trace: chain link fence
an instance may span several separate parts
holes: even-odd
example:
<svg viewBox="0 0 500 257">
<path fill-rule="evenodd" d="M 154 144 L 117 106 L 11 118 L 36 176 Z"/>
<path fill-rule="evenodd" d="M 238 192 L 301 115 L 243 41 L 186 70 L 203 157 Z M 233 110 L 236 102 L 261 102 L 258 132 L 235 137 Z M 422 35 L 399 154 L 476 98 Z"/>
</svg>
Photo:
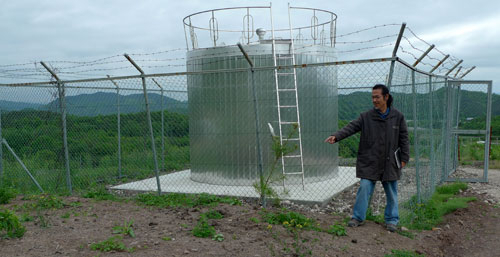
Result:
<svg viewBox="0 0 500 257">
<path fill-rule="evenodd" d="M 359 134 L 332 145 L 324 143 L 324 139 L 371 107 L 371 87 L 379 83 L 386 84 L 391 77 L 390 90 L 394 97 L 394 106 L 404 114 L 408 125 L 411 148 L 411 160 L 404 170 L 399 191 L 403 217 L 405 208 L 429 198 L 437 185 L 447 180 L 459 164 L 459 147 L 468 138 L 460 136 L 459 129 L 467 129 L 467 122 L 461 124 L 460 109 L 473 107 L 478 100 L 491 104 L 491 82 L 473 84 L 420 72 L 397 58 L 296 65 L 303 152 L 304 183 L 299 175 L 282 175 L 282 165 L 274 151 L 271 128 L 278 132 L 277 96 L 282 105 L 290 105 L 294 95 L 276 95 L 274 69 L 294 70 L 289 66 L 255 68 L 254 76 L 244 66 L 232 67 L 221 66 L 219 71 L 208 70 L 203 71 L 79 80 L 0 85 L 0 93 L 5 104 L 1 113 L 0 134 L 4 141 L 1 155 L 0 178 L 3 184 L 13 186 L 22 191 L 77 192 L 101 185 L 120 191 L 202 193 L 248 197 L 259 197 L 253 185 L 260 179 L 259 165 L 262 164 L 263 176 L 270 176 L 271 185 L 282 198 L 303 201 L 324 202 L 342 190 L 356 183 L 355 170 Z M 459 94 L 468 88 L 483 93 L 464 104 Z M 491 110 L 477 109 L 478 116 L 485 116 L 484 124 L 488 124 Z M 478 155 L 476 159 L 487 158 L 489 151 L 461 153 L 461 155 Z M 282 129 L 285 137 L 297 133 L 292 124 Z M 263 162 L 259 163 L 257 140 L 259 144 Z M 298 167 L 301 163 L 289 163 L 286 169 Z M 255 99 L 252 93 L 252 81 L 255 86 Z M 490 131 L 485 125 L 480 134 Z M 282 120 L 286 120 L 289 114 L 283 112 Z M 256 129 L 255 118 L 261 122 Z M 389 73 L 394 64 L 393 75 Z"/>
</svg>

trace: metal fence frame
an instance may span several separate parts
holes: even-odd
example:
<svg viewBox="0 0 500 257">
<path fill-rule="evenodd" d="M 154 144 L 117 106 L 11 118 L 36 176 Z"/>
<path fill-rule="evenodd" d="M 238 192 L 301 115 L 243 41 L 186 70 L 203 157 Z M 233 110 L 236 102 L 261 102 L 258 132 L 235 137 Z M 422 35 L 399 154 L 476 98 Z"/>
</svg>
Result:
<svg viewBox="0 0 500 257">
<path fill-rule="evenodd" d="M 431 144 L 429 165 L 431 175 L 429 187 L 422 193 L 423 185 L 419 156 L 422 146 L 415 140 L 413 147 L 415 164 L 417 190 L 415 193 L 419 202 L 426 199 L 433 192 L 436 185 L 446 181 L 450 181 L 449 176 L 457 168 L 456 149 L 457 145 L 452 142 L 455 134 L 474 132 L 452 130 L 454 118 L 448 115 L 458 112 L 459 99 L 452 94 L 453 87 L 462 84 L 480 84 L 487 85 L 488 99 L 486 118 L 486 130 L 479 132 L 485 135 L 490 134 L 492 81 L 468 81 L 437 75 L 419 70 L 399 58 L 395 57 L 322 63 L 294 65 L 271 67 L 252 67 L 253 72 L 290 68 L 303 69 L 313 67 L 341 66 L 355 64 L 390 62 L 391 66 L 388 77 L 388 84 L 394 87 L 401 86 L 392 82 L 394 78 L 394 64 L 399 65 L 411 73 L 411 82 L 403 86 L 411 86 L 413 94 L 413 134 L 417 139 L 420 133 L 418 128 L 417 109 L 417 89 L 428 87 L 428 94 L 431 104 L 429 105 L 431 134 L 430 139 Z M 215 73 L 248 72 L 248 68 L 236 69 L 214 70 L 198 72 L 165 73 L 146 74 L 130 59 L 128 60 L 138 69 L 141 74 L 132 76 L 123 76 L 60 81 L 56 74 L 47 69 L 57 81 L 10 84 L 0 84 L 0 88 L 4 87 L 19 88 L 31 87 L 40 88 L 47 87 L 52 88 L 57 87 L 59 92 L 58 97 L 60 105 L 61 121 L 63 132 L 64 154 L 67 190 L 72 193 L 71 175 L 66 132 L 66 120 L 65 89 L 80 88 L 79 83 L 106 82 L 113 83 L 115 87 L 96 87 L 97 90 L 116 90 L 117 94 L 118 117 L 118 131 L 120 131 L 120 90 L 138 90 L 140 89 L 120 88 L 119 81 L 130 79 L 142 79 L 144 98 L 148 120 L 149 131 L 151 138 L 153 154 L 155 165 L 155 174 L 157 186 L 157 192 L 162 193 L 158 174 L 159 166 L 164 167 L 164 158 L 160 166 L 158 164 L 154 137 L 147 97 L 148 92 L 160 92 L 163 97 L 163 92 L 175 92 L 177 90 L 166 90 L 156 82 L 159 89 L 147 89 L 146 79 L 162 78 L 176 76 L 185 76 Z M 432 113 L 435 106 L 433 98 L 433 79 L 441 79 L 446 90 L 446 101 L 443 105 L 444 114 L 446 118 L 446 127 L 443 132 L 443 136 L 446 143 L 444 150 L 445 157 L 442 170 L 438 170 L 437 161 L 435 157 L 435 139 L 433 135 Z M 487 182 L 487 174 L 489 155 L 486 142 L 484 161 L 484 174 L 483 179 L 462 179 L 462 181 Z M 118 136 L 118 155 L 119 164 L 118 177 L 122 177 L 121 164 L 121 155 L 120 136 Z M 3 155 L 0 147 L 0 176 L 4 176 Z M 414 80 L 416 75 L 428 77 L 428 82 L 418 83 Z M 161 129 L 164 130 L 163 107 L 163 101 L 162 104 Z M 164 153 L 164 140 L 162 134 L 162 153 Z M 1 119 L 0 121 L 0 137 L 1 133 Z M 487 143 L 490 137 L 486 136 Z M 182 89 L 177 92 L 184 92 Z M 359 87 L 351 89 L 359 89 Z"/>
</svg>

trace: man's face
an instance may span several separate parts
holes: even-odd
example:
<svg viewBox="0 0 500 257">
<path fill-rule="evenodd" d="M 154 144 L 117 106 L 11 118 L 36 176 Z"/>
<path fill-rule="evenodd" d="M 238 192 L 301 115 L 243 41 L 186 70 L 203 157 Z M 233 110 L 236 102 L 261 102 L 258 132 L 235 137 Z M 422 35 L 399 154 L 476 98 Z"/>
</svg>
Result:
<svg viewBox="0 0 500 257">
<path fill-rule="evenodd" d="M 379 110 L 384 109 L 387 105 L 387 103 L 388 95 L 387 95 L 384 97 L 382 93 L 382 89 L 375 89 L 373 90 L 372 91 L 372 101 L 375 108 Z"/>
</svg>

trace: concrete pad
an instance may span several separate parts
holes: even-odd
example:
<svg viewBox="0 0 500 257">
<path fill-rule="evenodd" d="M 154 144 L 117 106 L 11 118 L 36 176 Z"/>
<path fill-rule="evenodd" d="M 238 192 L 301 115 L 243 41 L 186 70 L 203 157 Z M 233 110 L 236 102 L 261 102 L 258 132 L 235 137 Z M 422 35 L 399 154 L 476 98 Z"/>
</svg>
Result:
<svg viewBox="0 0 500 257">
<path fill-rule="evenodd" d="M 302 184 L 294 185 L 284 185 L 289 194 L 285 194 L 282 185 L 272 187 L 280 194 L 280 199 L 309 204 L 324 204 L 337 194 L 359 181 L 355 175 L 355 167 L 339 167 L 338 175 L 333 178 L 319 182 L 307 183 L 303 189 Z M 222 196 L 229 196 L 255 198 L 259 197 L 253 186 L 229 186 L 208 184 L 192 181 L 190 178 L 190 169 L 160 176 L 160 183 L 162 192 L 195 194 L 204 193 L 212 194 Z M 143 180 L 110 187 L 113 190 L 153 192 L 157 191 L 156 177 Z"/>
</svg>

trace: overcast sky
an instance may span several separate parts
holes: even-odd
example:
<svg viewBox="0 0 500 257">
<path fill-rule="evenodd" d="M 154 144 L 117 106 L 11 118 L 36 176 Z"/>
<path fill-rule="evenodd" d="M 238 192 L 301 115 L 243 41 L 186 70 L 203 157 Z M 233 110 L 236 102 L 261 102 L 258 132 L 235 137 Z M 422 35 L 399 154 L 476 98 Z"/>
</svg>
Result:
<svg viewBox="0 0 500 257">
<path fill-rule="evenodd" d="M 64 0 L 0 0 L 0 66 L 0 70 L 6 69 L 5 65 L 30 62 L 62 60 L 69 61 L 86 61 L 126 53 L 148 53 L 186 47 L 182 19 L 189 14 L 210 9 L 240 6 L 269 5 L 269 1 L 231 1 L 213 0 L 207 1 L 139 0 L 80 0 L 76 1 Z M 478 66 L 465 78 L 481 80 L 493 80 L 495 92 L 500 94 L 500 1 L 431 0 L 409 1 L 396 0 L 386 1 L 340 1 L 334 0 L 324 1 L 293 1 L 273 1 L 273 12 L 278 25 L 282 20 L 287 21 L 287 2 L 294 6 L 312 7 L 332 11 L 338 15 L 337 28 L 337 35 L 343 34 L 376 25 L 406 23 L 419 37 L 436 46 L 442 52 L 464 60 L 463 67 Z M 366 39 L 398 32 L 400 27 L 395 25 L 383 31 L 374 31 L 365 35 Z M 381 57 L 390 57 L 393 48 L 389 47 L 384 49 Z M 411 62 L 411 57 L 400 52 L 400 56 Z M 407 30 L 405 36 L 419 43 Z M 311 16 L 306 16 L 293 18 L 309 21 Z M 434 51 L 433 56 L 438 59 L 442 57 L 438 52 Z M 5 78 L 0 77 L 0 83 L 8 83 Z M 431 68 L 421 64 L 422 69 L 427 71 Z M 242 17 L 235 17 L 235 22 L 240 23 Z M 416 47 L 425 50 L 426 46 L 422 44 Z M 389 38 L 385 41 L 393 42 L 395 38 Z M 233 45 L 236 41 L 224 43 Z"/>
</svg>

